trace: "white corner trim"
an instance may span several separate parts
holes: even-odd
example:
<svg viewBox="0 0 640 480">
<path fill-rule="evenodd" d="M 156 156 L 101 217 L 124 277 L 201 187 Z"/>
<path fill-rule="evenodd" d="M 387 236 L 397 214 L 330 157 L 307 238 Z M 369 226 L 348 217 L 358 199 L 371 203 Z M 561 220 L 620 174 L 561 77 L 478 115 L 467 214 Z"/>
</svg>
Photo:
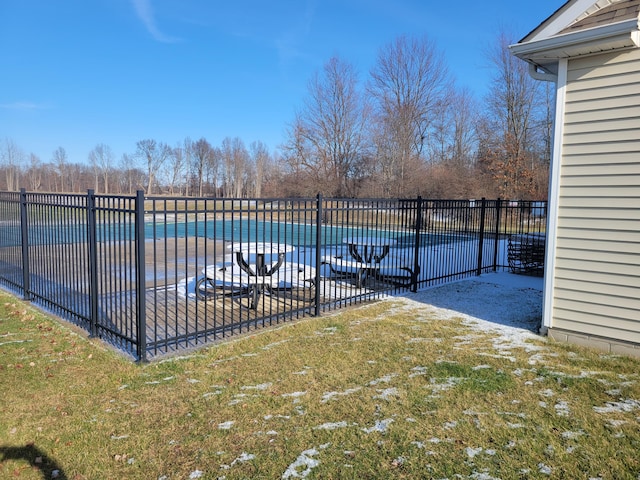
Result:
<svg viewBox="0 0 640 480">
<path fill-rule="evenodd" d="M 560 187 L 559 189 L 564 123 L 568 64 L 568 59 L 560 59 L 558 65 L 558 76 L 556 92 L 556 108 L 554 122 L 553 152 L 551 162 L 547 222 L 547 231 L 545 261 L 543 312 L 543 318 L 542 325 L 547 328 L 552 328 L 555 281 L 555 267 Z"/>
</svg>

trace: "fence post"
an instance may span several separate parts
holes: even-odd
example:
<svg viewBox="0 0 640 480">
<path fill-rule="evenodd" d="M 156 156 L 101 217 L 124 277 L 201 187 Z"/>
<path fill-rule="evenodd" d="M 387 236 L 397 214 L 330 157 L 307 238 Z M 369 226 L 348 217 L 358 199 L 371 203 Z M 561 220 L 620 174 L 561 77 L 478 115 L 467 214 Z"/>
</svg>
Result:
<svg viewBox="0 0 640 480">
<path fill-rule="evenodd" d="M 422 226 L 422 196 L 417 196 L 416 209 L 415 236 L 414 253 L 414 263 L 411 278 L 411 284 L 410 291 L 416 294 L 418 285 L 418 276 L 420 272 L 420 263 L 419 259 L 420 249 L 420 242 Z"/>
<path fill-rule="evenodd" d="M 146 362 L 146 282 L 145 259 L 145 242 L 144 219 L 144 203 L 145 199 L 143 191 L 139 190 L 136 193 L 134 221 L 135 220 L 134 235 L 136 266 L 136 325 L 137 329 L 136 342 L 136 353 L 139 361 Z"/>
<path fill-rule="evenodd" d="M 315 299 L 314 301 L 315 305 L 314 314 L 316 317 L 320 315 L 320 292 L 321 252 L 323 247 L 322 242 L 322 229 L 323 207 L 323 202 L 322 195 L 318 192 L 316 202 L 316 239 L 315 262 L 316 267 L 315 290 Z"/>
<path fill-rule="evenodd" d="M 93 337 L 97 336 L 98 308 L 98 299 L 99 295 L 98 284 L 97 238 L 97 228 L 95 202 L 95 193 L 93 189 L 89 189 L 87 193 L 86 212 L 87 218 L 89 259 L 90 303 L 90 336 Z"/>
<path fill-rule="evenodd" d="M 30 277 L 29 243 L 28 234 L 28 224 L 27 203 L 26 188 L 20 188 L 20 210 L 21 232 L 21 242 L 23 273 L 23 300 L 31 300 Z"/>
<path fill-rule="evenodd" d="M 482 273 L 483 256 L 484 238 L 485 218 L 486 206 L 486 199 L 483 197 L 481 201 L 481 211 L 479 233 L 479 247 L 478 258 L 477 271 L 476 273 L 479 277 Z"/>
<path fill-rule="evenodd" d="M 501 200 L 499 197 L 496 201 L 496 222 L 494 242 L 494 252 L 493 271 L 495 272 L 497 271 L 498 255 L 498 248 L 500 240 L 500 232 L 501 210 Z"/>
</svg>

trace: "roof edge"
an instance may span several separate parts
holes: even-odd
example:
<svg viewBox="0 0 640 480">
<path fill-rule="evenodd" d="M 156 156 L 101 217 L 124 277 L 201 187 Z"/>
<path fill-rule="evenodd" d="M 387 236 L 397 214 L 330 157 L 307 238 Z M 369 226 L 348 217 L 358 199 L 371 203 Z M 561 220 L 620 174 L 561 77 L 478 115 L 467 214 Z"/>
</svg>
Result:
<svg viewBox="0 0 640 480">
<path fill-rule="evenodd" d="M 552 14 L 548 17 L 517 43 L 524 43 L 537 40 L 539 36 L 551 37 L 559 32 L 568 25 L 572 23 L 578 16 L 588 9 L 594 0 L 569 0 L 561 6 Z"/>
<path fill-rule="evenodd" d="M 547 55 L 547 59 L 554 51 L 562 50 L 564 54 L 556 57 L 563 58 L 571 56 L 572 48 L 577 48 L 588 43 L 595 44 L 604 44 L 613 39 L 618 39 L 622 36 L 628 36 L 629 40 L 629 46 L 633 46 L 640 47 L 638 34 L 633 34 L 639 30 L 639 20 L 636 18 L 602 26 L 598 26 L 593 28 L 572 32 L 538 40 L 533 40 L 510 45 L 509 48 L 514 55 L 524 60 L 529 61 L 533 58 Z"/>
</svg>

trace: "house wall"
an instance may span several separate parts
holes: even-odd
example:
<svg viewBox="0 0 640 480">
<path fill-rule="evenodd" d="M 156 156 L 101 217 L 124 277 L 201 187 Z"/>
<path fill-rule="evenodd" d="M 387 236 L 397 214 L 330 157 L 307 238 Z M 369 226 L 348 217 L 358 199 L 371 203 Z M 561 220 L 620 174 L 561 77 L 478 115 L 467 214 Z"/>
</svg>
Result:
<svg viewBox="0 0 640 480">
<path fill-rule="evenodd" d="M 640 355 L 640 49 L 572 59 L 568 61 L 565 97 L 559 184 L 556 248 L 553 266 L 553 291 L 550 335 L 556 338 L 601 346 Z"/>
</svg>

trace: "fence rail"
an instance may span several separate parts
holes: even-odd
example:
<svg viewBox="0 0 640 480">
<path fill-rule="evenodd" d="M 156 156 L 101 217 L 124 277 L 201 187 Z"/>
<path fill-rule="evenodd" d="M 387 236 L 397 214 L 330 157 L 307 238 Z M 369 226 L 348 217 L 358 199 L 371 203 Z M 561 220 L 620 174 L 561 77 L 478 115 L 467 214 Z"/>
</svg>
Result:
<svg viewBox="0 0 640 480">
<path fill-rule="evenodd" d="M 313 315 L 393 293 L 411 291 L 465 277 L 510 268 L 518 271 L 518 258 L 508 251 L 511 238 L 544 237 L 546 221 L 546 203 L 496 200 L 354 199 L 233 199 L 145 197 L 142 191 L 132 196 L 62 194 L 29 193 L 23 189 L 19 192 L 0 192 L 0 285 L 76 324 L 141 361 L 302 316 Z"/>
</svg>

